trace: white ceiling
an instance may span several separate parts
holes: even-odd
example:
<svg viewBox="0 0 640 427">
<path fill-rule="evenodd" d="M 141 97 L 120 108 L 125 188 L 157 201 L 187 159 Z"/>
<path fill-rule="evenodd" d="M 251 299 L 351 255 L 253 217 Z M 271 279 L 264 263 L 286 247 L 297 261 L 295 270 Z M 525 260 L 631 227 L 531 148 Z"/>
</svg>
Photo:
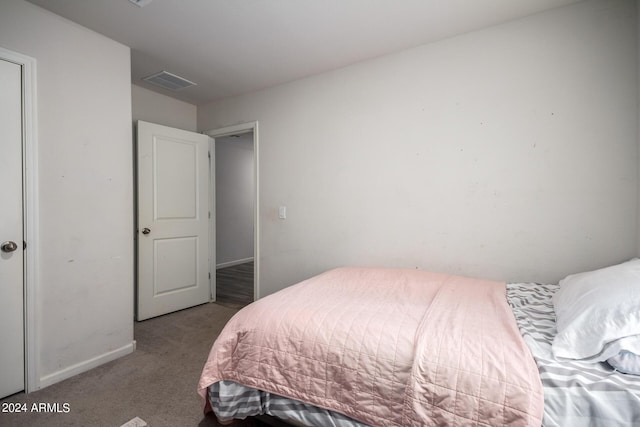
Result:
<svg viewBox="0 0 640 427">
<path fill-rule="evenodd" d="M 376 57 L 500 23 L 552 8 L 574 3 L 580 0 L 153 0 L 144 8 L 137 7 L 128 0 L 28 0 L 33 3 L 131 47 L 132 51 L 132 82 L 167 95 L 198 105 L 222 98 L 258 90 Z M 163 69 L 197 83 L 197 86 L 174 92 L 155 87 L 139 80 Z"/>
</svg>

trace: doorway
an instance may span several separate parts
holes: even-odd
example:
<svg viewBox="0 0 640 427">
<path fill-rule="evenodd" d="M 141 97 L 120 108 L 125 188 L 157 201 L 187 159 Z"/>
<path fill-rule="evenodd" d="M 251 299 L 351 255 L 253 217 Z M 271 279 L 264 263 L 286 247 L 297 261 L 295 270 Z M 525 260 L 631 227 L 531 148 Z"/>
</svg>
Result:
<svg viewBox="0 0 640 427">
<path fill-rule="evenodd" d="M 245 147 L 253 149 L 250 156 L 254 161 L 244 168 L 254 173 L 246 178 L 253 184 L 248 217 L 253 218 L 249 238 L 254 243 L 249 249 L 249 256 L 234 260 L 241 264 L 253 262 L 253 268 L 249 275 L 251 279 L 249 294 L 251 302 L 259 295 L 258 214 L 257 122 L 234 126 L 198 134 L 138 120 L 137 151 L 137 225 L 136 321 L 142 320 L 216 299 L 216 206 L 216 139 L 238 135 L 249 134 Z M 183 239 L 169 238 L 160 234 L 163 225 L 174 227 L 177 219 L 183 218 L 209 218 L 202 230 L 209 230 L 197 238 L 193 238 L 192 234 Z M 189 210 L 181 216 L 172 211 L 157 223 L 152 222 L 158 215 L 159 197 L 166 193 L 166 208 L 172 210 L 176 209 L 175 199 L 190 197 L 183 205 L 198 210 L 197 215 Z M 185 273 L 177 280 L 174 274 L 157 274 L 156 267 L 142 268 L 144 263 L 161 267 L 170 272 L 179 271 L 171 266 L 175 260 L 182 260 L 186 267 L 178 270 Z M 156 184 L 142 188 L 142 184 L 153 181 L 153 177 L 162 178 L 166 175 L 168 179 L 160 179 L 168 185 L 168 190 L 159 195 Z M 202 159 L 205 163 L 197 167 L 185 165 L 176 167 L 175 160 Z M 194 199 L 194 190 L 185 189 L 180 183 L 186 183 L 200 189 L 208 188 L 209 194 L 201 193 Z M 152 243 L 154 236 L 182 246 L 172 252 L 169 244 Z M 195 303 L 182 301 L 179 297 L 197 291 L 198 298 Z M 161 301 L 159 294 L 164 302 L 156 307 L 152 304 L 146 304 L 154 309 L 145 314 L 141 307 L 147 302 Z M 153 285 L 153 277 L 161 277 L 164 286 Z M 198 201 L 209 199 L 208 216 L 206 206 Z M 208 284 L 205 295 L 200 293 L 205 282 Z M 164 257 L 159 260 L 159 248 L 164 249 Z M 208 251 L 201 247 L 202 242 L 208 242 Z M 203 136 L 209 149 L 201 147 Z M 162 155 L 162 159 L 152 159 L 166 151 L 168 155 Z M 148 243 L 148 250 L 143 251 L 142 242 Z M 202 182 L 202 174 L 206 169 L 209 173 Z M 200 258 L 205 252 L 209 254 L 206 261 Z M 195 246 L 198 241 L 197 249 L 185 250 Z M 196 170 L 198 179 L 192 177 Z M 173 179 L 179 171 L 179 179 Z M 160 144 L 165 150 L 158 150 Z M 148 153 L 150 147 L 157 147 Z M 193 220 L 186 222 L 193 225 Z"/>
<path fill-rule="evenodd" d="M 37 180 L 35 107 L 35 60 L 21 54 L 0 48 L 0 91 L 3 95 L 0 100 L 0 163 L 5 181 L 0 219 L 0 315 L 0 339 L 4 345 L 0 347 L 0 398 L 22 391 L 32 391 L 39 388 L 39 377 L 37 367 L 36 329 L 34 320 L 36 280 L 37 228 Z"/>
<path fill-rule="evenodd" d="M 258 244 L 258 147 L 257 122 L 203 132 L 213 138 L 211 150 L 213 171 L 211 187 L 214 191 L 211 210 L 215 212 L 211 227 L 216 230 L 212 245 L 213 263 L 216 269 L 215 280 L 212 276 L 212 299 L 219 303 L 241 308 L 259 297 L 258 273 L 259 269 Z"/>
<path fill-rule="evenodd" d="M 216 253 L 215 265 L 216 271 L 216 302 L 223 304 L 242 307 L 254 301 L 253 271 L 254 267 L 254 223 L 253 218 L 254 206 L 254 176 L 253 131 L 215 138 L 215 201 Z"/>
</svg>

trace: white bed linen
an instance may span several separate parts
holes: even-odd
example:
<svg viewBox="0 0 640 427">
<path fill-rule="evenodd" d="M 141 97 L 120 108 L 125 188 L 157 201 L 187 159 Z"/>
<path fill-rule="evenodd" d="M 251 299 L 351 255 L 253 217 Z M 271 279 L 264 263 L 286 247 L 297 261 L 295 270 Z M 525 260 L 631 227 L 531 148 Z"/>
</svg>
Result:
<svg viewBox="0 0 640 427">
<path fill-rule="evenodd" d="M 573 360 L 556 360 L 552 351 L 552 343 L 556 333 L 556 324 L 552 296 L 558 289 L 558 285 L 527 283 L 507 284 L 507 298 L 512 308 L 521 332 L 537 363 L 544 389 L 544 399 L 545 403 L 543 423 L 545 427 L 624 427 L 640 425 L 640 377 L 617 372 L 604 362 L 589 362 Z"/>
</svg>

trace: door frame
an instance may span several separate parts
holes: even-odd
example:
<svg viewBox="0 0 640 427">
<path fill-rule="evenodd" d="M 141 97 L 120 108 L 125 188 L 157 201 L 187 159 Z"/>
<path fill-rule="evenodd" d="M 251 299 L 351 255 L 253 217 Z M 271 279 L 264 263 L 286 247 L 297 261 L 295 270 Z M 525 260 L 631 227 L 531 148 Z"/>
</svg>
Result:
<svg viewBox="0 0 640 427">
<path fill-rule="evenodd" d="M 244 133 L 253 132 L 253 148 L 254 188 L 254 272 L 253 284 L 254 283 L 253 299 L 256 300 L 260 297 L 259 272 L 260 267 L 259 244 L 260 231 L 259 224 L 259 178 L 258 121 L 244 123 L 203 131 L 203 133 L 209 136 L 214 140 L 210 142 L 211 164 L 215 166 L 215 138 Z M 212 173 L 210 179 L 211 210 L 213 223 L 210 228 L 210 232 L 215 233 L 215 173 Z M 211 291 L 212 301 L 215 301 L 216 291 L 215 269 L 216 265 L 215 254 L 215 250 L 216 242 L 214 237 L 212 243 L 213 248 L 210 252 L 213 258 L 210 262 L 212 268 Z M 209 169 L 215 171 L 214 167 Z"/>
<path fill-rule="evenodd" d="M 24 386 L 27 393 L 40 389 L 38 331 L 37 291 L 38 287 L 38 270 L 37 265 L 39 244 L 38 215 L 39 211 L 38 196 L 38 158 L 36 88 L 36 60 L 31 57 L 0 47 L 0 59 L 20 65 L 22 70 L 22 104 L 23 120 L 22 127 L 23 131 L 22 146 L 23 160 L 22 164 L 23 178 L 23 239 L 27 244 L 27 248 L 24 252 L 24 271 L 23 275 L 24 307 L 25 378 Z"/>
</svg>

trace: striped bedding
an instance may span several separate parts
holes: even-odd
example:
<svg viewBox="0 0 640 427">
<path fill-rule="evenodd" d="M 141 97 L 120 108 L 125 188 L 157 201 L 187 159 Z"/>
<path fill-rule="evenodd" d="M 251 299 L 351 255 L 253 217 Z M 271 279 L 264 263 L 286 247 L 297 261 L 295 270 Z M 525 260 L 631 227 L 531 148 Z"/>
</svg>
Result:
<svg viewBox="0 0 640 427">
<path fill-rule="evenodd" d="M 640 376 L 628 375 L 616 372 L 606 363 L 592 363 L 576 361 L 556 361 L 552 353 L 551 346 L 556 330 L 552 297 L 559 285 L 525 283 L 507 284 L 507 299 L 512 308 L 522 335 L 531 350 L 539 369 L 544 391 L 544 401 L 545 405 L 543 423 L 544 427 L 561 426 L 581 427 L 579 426 L 602 427 L 640 425 Z"/>
<path fill-rule="evenodd" d="M 366 425 L 337 412 L 324 409 L 296 400 L 291 399 L 239 384 L 232 381 L 221 381 L 208 386 L 208 393 L 209 401 L 216 415 L 220 419 L 243 418 L 261 415 L 270 415 L 289 422 L 295 425 L 310 426 L 357 427 L 366 427 Z"/>
</svg>

